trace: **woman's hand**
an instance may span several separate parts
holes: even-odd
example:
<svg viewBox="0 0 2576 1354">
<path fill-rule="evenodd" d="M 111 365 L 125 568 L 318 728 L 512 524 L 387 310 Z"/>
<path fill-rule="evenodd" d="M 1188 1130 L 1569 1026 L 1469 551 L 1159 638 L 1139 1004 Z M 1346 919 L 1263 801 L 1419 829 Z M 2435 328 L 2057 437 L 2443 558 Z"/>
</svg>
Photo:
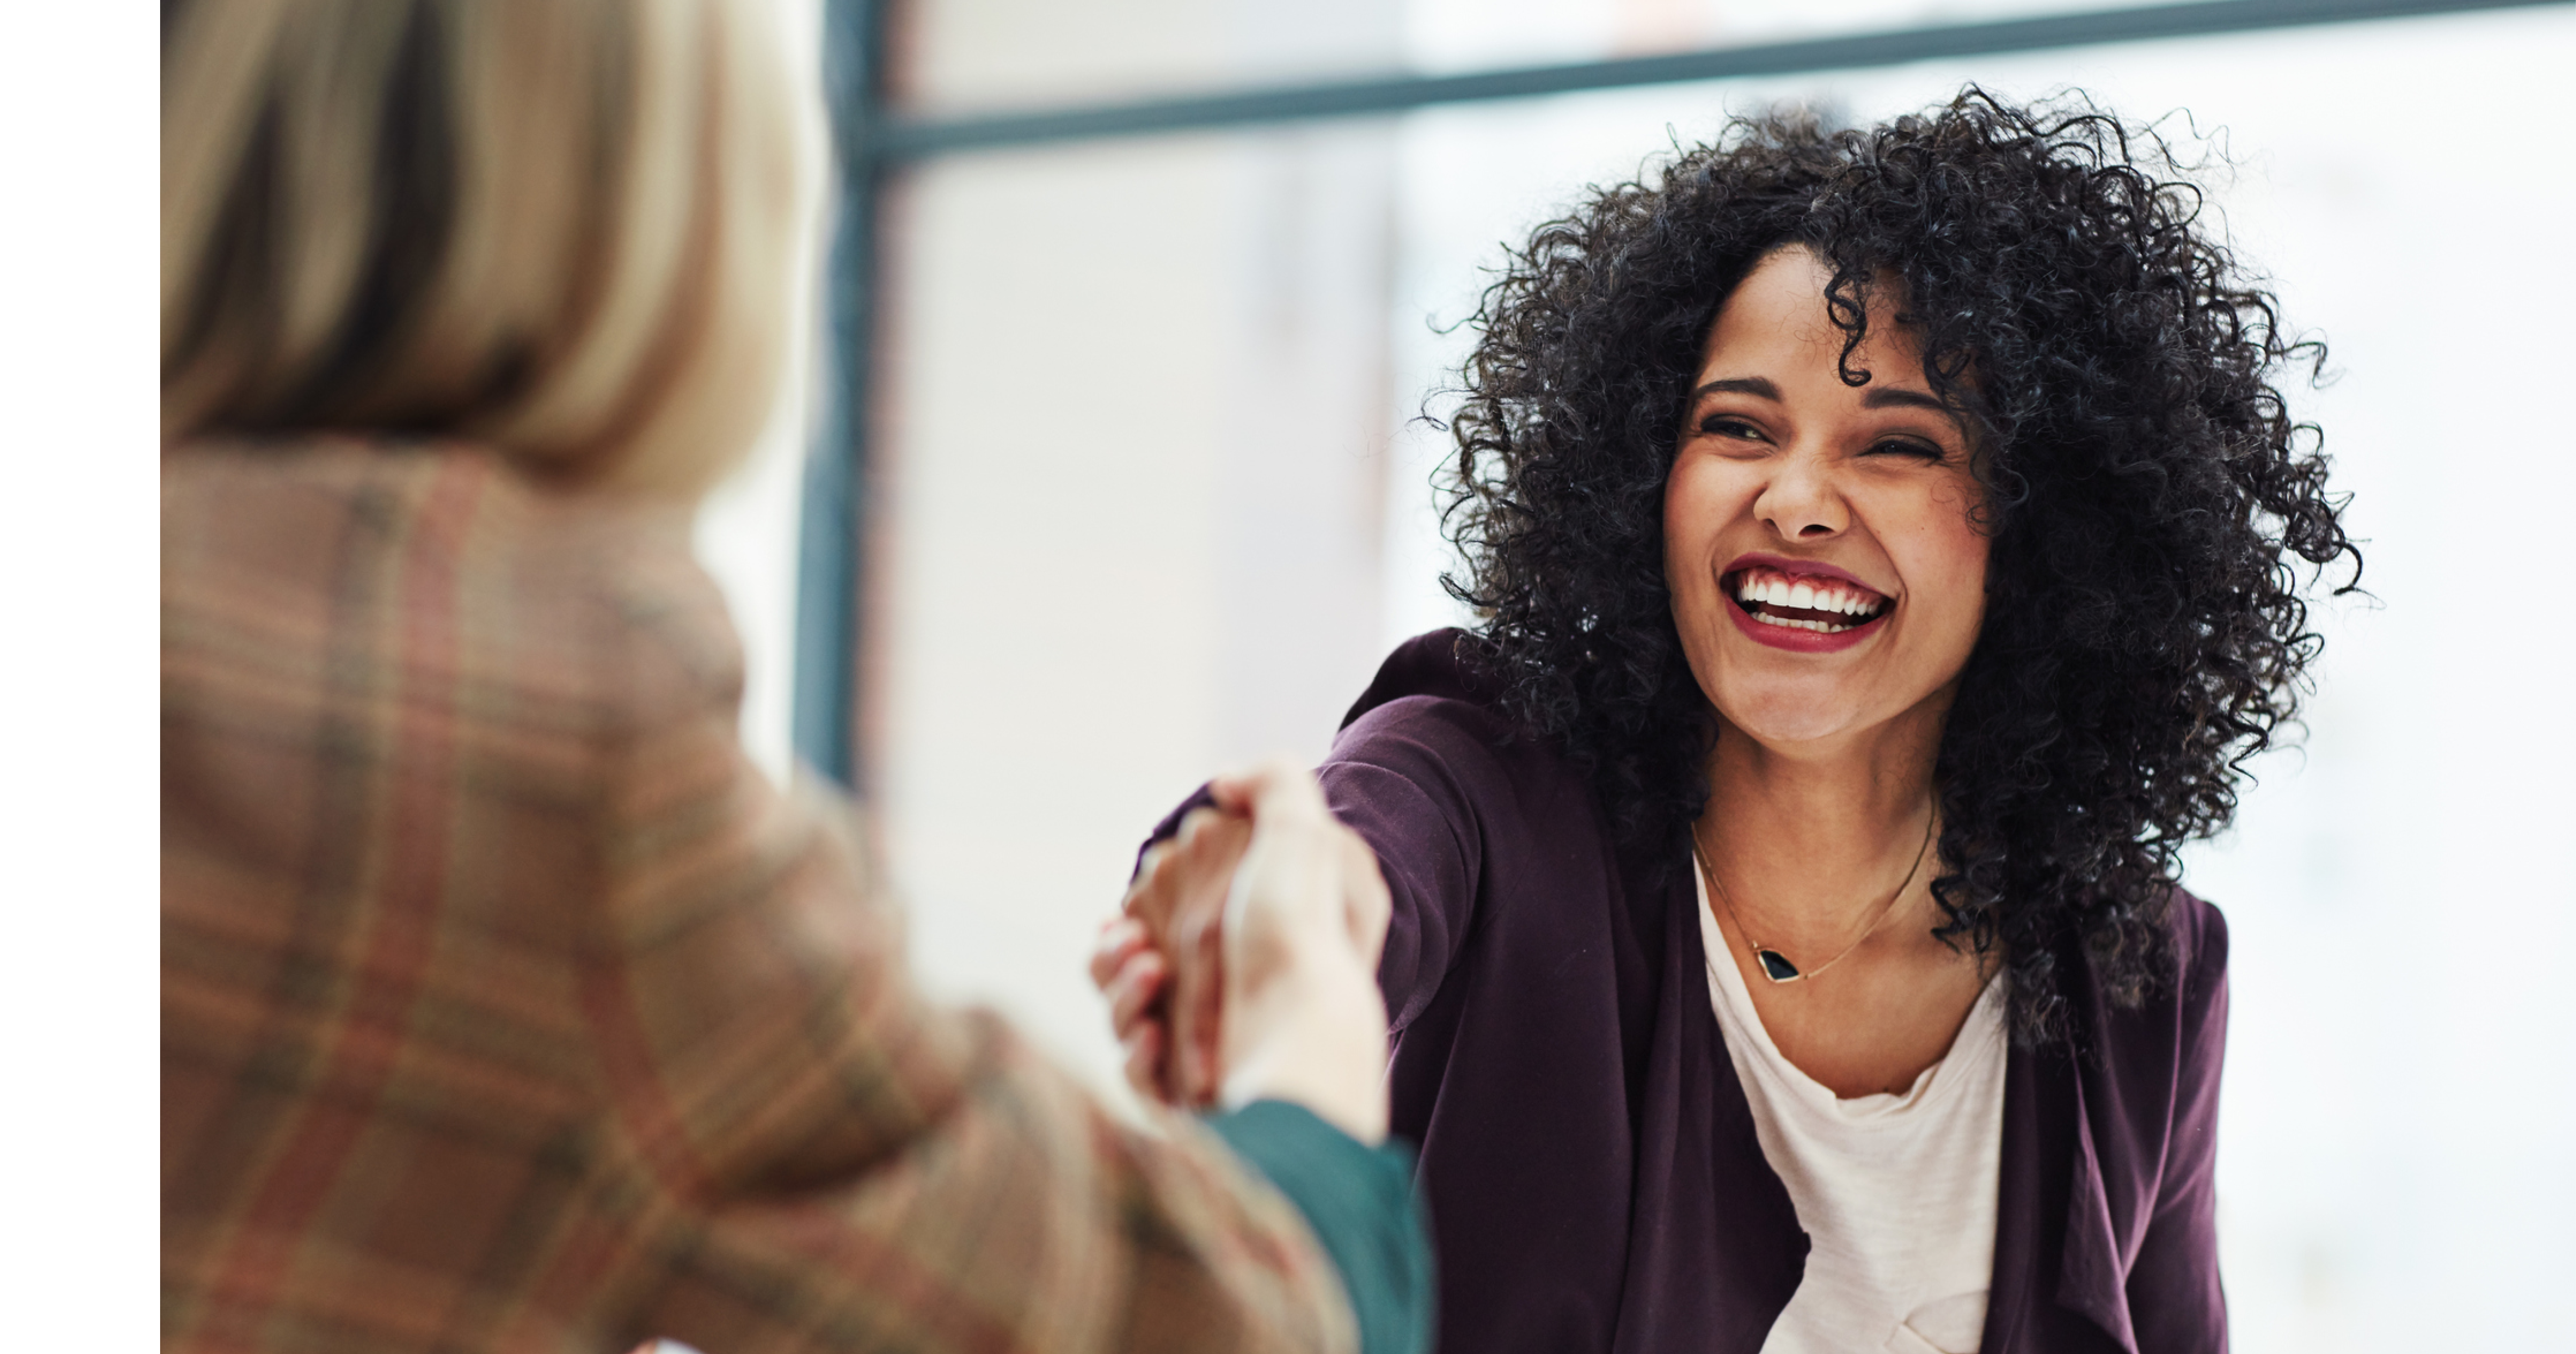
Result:
<svg viewBox="0 0 2576 1354">
<path fill-rule="evenodd" d="M 1123 916 L 1105 926 L 1091 964 L 1092 977 L 1110 1001 L 1113 1027 L 1124 1049 L 1127 1078 L 1140 1094 L 1183 1107 L 1202 1107 L 1216 1100 L 1223 965 L 1222 924 L 1228 891 L 1254 831 L 1249 817 L 1203 808 L 1189 813 L 1174 836 L 1148 848 L 1123 904 Z"/>
<path fill-rule="evenodd" d="M 1143 920 L 1123 914 L 1103 924 L 1090 965 L 1092 979 L 1109 1003 L 1113 1032 L 1123 1051 L 1123 1069 L 1130 1086 L 1142 1097 L 1171 1104 L 1188 1103 L 1170 1083 L 1168 1057 L 1168 1007 L 1164 996 L 1170 970 Z"/>
<path fill-rule="evenodd" d="M 1106 927 L 1091 972 L 1109 997 L 1131 1080 L 1143 1094 L 1185 1106 L 1279 1098 L 1298 1102 L 1366 1142 L 1384 1134 L 1385 1015 L 1374 974 L 1389 915 L 1389 900 L 1372 851 L 1332 817 L 1310 772 L 1276 763 L 1211 783 L 1217 809 L 1194 811 L 1175 838 L 1149 851 L 1127 898 L 1125 918 Z"/>
<path fill-rule="evenodd" d="M 1210 787 L 1219 808 L 1251 817 L 1253 833 L 1227 896 L 1223 921 L 1219 1100 L 1230 1106 L 1268 1097 L 1299 1102 L 1362 1142 L 1374 1143 L 1385 1137 L 1387 1018 L 1374 973 L 1390 915 L 1389 896 L 1372 849 L 1332 816 L 1313 774 L 1288 762 L 1274 762 L 1248 773 L 1217 778 Z"/>
</svg>

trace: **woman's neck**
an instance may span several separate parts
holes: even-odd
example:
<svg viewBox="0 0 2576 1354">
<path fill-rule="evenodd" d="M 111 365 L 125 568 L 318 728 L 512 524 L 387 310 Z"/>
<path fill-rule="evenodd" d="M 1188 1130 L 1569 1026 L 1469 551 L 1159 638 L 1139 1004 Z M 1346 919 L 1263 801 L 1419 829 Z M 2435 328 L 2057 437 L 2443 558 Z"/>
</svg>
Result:
<svg viewBox="0 0 2576 1354">
<path fill-rule="evenodd" d="M 1759 933 L 1761 942 L 1813 950 L 1848 943 L 1859 923 L 1881 912 L 1925 845 L 1942 711 L 1928 710 L 1822 746 L 1770 747 L 1723 720 L 1709 763 L 1710 802 L 1696 825 L 1698 839 L 1743 922 Z M 1907 892 L 1921 894 L 1934 871 L 1928 860 Z"/>
</svg>

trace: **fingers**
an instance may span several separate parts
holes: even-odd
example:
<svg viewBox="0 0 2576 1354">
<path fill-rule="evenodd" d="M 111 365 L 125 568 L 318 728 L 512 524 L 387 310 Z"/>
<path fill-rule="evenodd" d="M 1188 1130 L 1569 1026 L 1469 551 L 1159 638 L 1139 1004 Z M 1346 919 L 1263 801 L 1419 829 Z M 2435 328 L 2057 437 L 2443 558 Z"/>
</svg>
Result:
<svg viewBox="0 0 2576 1354">
<path fill-rule="evenodd" d="M 1109 1000 L 1114 1029 L 1126 1054 L 1129 1079 L 1140 1091 L 1177 1104 L 1202 1104 L 1212 1100 L 1219 1072 L 1215 1051 L 1222 1023 L 1222 917 L 1230 885 L 1254 830 L 1245 816 L 1203 807 L 1185 816 L 1172 836 L 1144 853 L 1124 904 L 1126 917 L 1103 928 L 1090 964 L 1093 979 Z"/>
<path fill-rule="evenodd" d="M 1121 916 L 1104 924 L 1090 961 L 1090 976 L 1110 1005 L 1113 1032 L 1123 1049 L 1123 1072 L 1130 1086 L 1141 1096 L 1162 1102 L 1172 1099 L 1166 1018 L 1160 1006 L 1169 986 L 1170 968 L 1141 919 Z"/>
<path fill-rule="evenodd" d="M 1168 974 L 1167 964 L 1159 952 L 1147 950 L 1130 956 L 1102 988 L 1109 1001 L 1114 1031 L 1123 1039 L 1130 1030 L 1143 1023 L 1161 1023 L 1152 1020 L 1157 1000 L 1163 995 Z"/>
<path fill-rule="evenodd" d="M 1226 814 L 1216 808 L 1203 806 L 1193 809 L 1183 818 L 1174 839 L 1183 851 L 1187 851 L 1199 843 L 1206 833 L 1224 820 Z"/>
<path fill-rule="evenodd" d="M 1149 1101 L 1169 1102 L 1171 1097 L 1167 1087 L 1164 1054 L 1165 1037 L 1161 1025 L 1149 1023 L 1137 1027 L 1122 1039 L 1123 1070 L 1130 1087 Z"/>
<path fill-rule="evenodd" d="M 1250 837 L 1250 826 L 1237 817 L 1207 826 L 1176 859 L 1179 869 L 1189 877 L 1183 900 L 1162 940 L 1173 971 L 1165 1008 L 1167 1034 L 1165 1064 L 1167 1083 L 1175 1103 L 1194 1106 L 1211 1100 L 1217 1073 L 1213 1052 L 1222 1020 L 1222 996 L 1225 986 L 1223 909 L 1242 845 Z"/>
<path fill-rule="evenodd" d="M 1124 914 L 1144 921 L 1150 936 L 1158 940 L 1168 931 L 1174 915 L 1185 906 L 1192 891 L 1204 884 L 1211 854 L 1225 855 L 1230 825 L 1241 821 L 1216 809 L 1203 807 L 1186 814 L 1175 834 L 1146 848 L 1120 907 Z"/>
<path fill-rule="evenodd" d="M 1210 790 L 1217 804 L 1231 813 L 1247 814 L 1256 820 L 1288 818 L 1328 819 L 1330 815 L 1314 773 L 1288 758 L 1273 758 L 1248 769 L 1221 774 L 1210 782 Z"/>
<path fill-rule="evenodd" d="M 1088 963 L 1089 974 L 1096 987 L 1106 991 L 1113 977 L 1132 955 L 1151 946 L 1151 936 L 1142 922 L 1132 917 L 1118 917 L 1104 923 Z"/>
</svg>

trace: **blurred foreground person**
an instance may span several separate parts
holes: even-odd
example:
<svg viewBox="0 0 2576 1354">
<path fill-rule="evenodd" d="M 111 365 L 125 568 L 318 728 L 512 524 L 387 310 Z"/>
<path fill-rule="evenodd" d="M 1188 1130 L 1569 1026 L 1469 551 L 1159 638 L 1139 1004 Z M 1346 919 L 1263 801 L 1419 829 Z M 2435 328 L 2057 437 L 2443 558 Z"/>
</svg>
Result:
<svg viewBox="0 0 2576 1354">
<path fill-rule="evenodd" d="M 1384 1149 L 1383 1016 L 1369 975 L 1386 917 L 1382 886 L 1301 772 L 1271 771 L 1219 786 L 1224 809 L 1192 835 L 1248 854 L 1226 916 L 1228 1112 L 1211 1122 L 1278 1190 L 1184 1119 L 1148 1134 L 1114 1121 L 995 1020 L 926 1005 L 902 969 L 900 923 L 827 795 L 775 793 L 737 745 L 740 656 L 716 592 L 688 551 L 692 502 L 742 451 L 772 400 L 814 145 L 757 0 L 183 0 L 163 6 L 163 1325 L 165 1350 L 607 1350 L 666 1336 L 709 1350 L 1400 1350 L 1421 1346 L 1428 1283 L 1403 1160 Z"/>
</svg>

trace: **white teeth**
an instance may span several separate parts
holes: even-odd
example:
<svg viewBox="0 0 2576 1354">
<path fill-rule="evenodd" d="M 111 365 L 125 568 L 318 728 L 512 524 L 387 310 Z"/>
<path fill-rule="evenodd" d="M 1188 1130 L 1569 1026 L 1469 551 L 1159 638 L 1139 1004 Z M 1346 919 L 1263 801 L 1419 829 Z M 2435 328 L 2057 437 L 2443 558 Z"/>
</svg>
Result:
<svg viewBox="0 0 2576 1354">
<path fill-rule="evenodd" d="M 1769 607 L 1829 612 L 1852 617 L 1866 617 L 1877 609 L 1880 601 L 1838 582 L 1787 578 L 1776 574 L 1762 575 L 1750 571 L 1738 581 L 1737 600 Z M 1823 622 L 1788 622 L 1776 617 L 1763 617 L 1771 623 L 1837 630 L 1851 627 Z"/>
<path fill-rule="evenodd" d="M 1756 614 L 1753 618 L 1760 623 L 1783 628 L 1793 628 L 1821 633 L 1839 633 L 1856 627 L 1846 624 L 1837 624 L 1826 622 L 1783 618 L 1767 614 Z"/>
</svg>

